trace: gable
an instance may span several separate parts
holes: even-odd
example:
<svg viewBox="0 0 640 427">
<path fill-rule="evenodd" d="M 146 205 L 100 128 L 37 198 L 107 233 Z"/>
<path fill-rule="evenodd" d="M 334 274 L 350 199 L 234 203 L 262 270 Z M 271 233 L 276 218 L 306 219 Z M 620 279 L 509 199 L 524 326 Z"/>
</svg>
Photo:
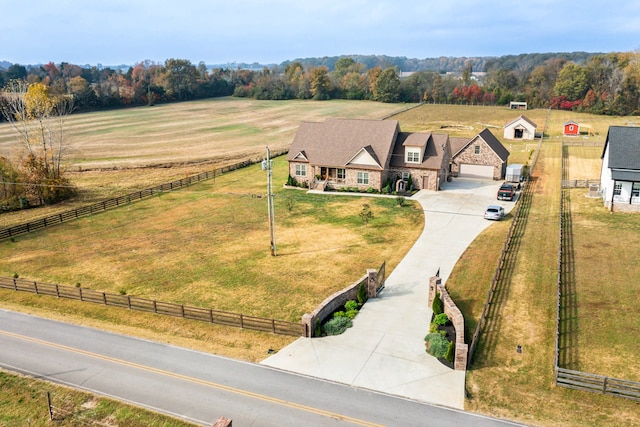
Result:
<svg viewBox="0 0 640 427">
<path fill-rule="evenodd" d="M 470 140 L 453 155 L 453 158 L 456 158 L 467 152 L 474 149 L 474 147 L 478 141 L 483 142 L 502 162 L 506 162 L 510 153 L 494 135 L 487 129 L 485 129 Z"/>
<path fill-rule="evenodd" d="M 535 130 L 537 127 L 537 125 L 525 116 L 523 115 L 522 115 L 504 125 L 503 128 L 507 128 L 512 127 L 519 125 L 525 127 L 523 128 L 531 129 Z"/>
<path fill-rule="evenodd" d="M 291 160 L 296 161 L 301 161 L 308 162 L 308 160 L 303 151 L 299 152 L 294 156 L 291 159 Z"/>
<path fill-rule="evenodd" d="M 375 155 L 369 146 L 362 149 L 354 156 L 346 162 L 344 166 L 356 166 L 354 165 L 365 166 L 383 168 L 379 163 Z"/>
</svg>

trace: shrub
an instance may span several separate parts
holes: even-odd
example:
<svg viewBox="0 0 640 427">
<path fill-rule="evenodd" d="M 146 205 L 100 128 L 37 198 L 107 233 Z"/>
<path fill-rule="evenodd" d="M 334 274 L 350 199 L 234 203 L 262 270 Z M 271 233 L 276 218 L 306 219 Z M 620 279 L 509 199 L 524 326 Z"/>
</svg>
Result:
<svg viewBox="0 0 640 427">
<path fill-rule="evenodd" d="M 430 325 L 430 330 L 429 328 L 430 333 L 437 333 L 438 331 L 438 326 L 435 322 L 431 322 Z"/>
<path fill-rule="evenodd" d="M 352 326 L 352 322 L 349 318 L 345 317 L 335 317 L 324 324 L 323 328 L 325 335 L 337 335 L 341 334 L 348 328 Z"/>
<path fill-rule="evenodd" d="M 396 199 L 396 202 L 399 207 L 403 207 L 405 203 L 406 198 L 402 196 L 398 196 Z"/>
<path fill-rule="evenodd" d="M 316 318 L 316 320 L 314 330 L 314 336 L 316 337 L 320 337 L 322 334 L 322 324 L 319 318 Z"/>
<path fill-rule="evenodd" d="M 432 303 L 432 308 L 433 314 L 437 316 L 439 314 L 443 313 L 444 311 L 444 306 L 440 296 L 440 293 L 436 293 L 436 297 L 434 299 Z"/>
<path fill-rule="evenodd" d="M 356 315 L 357 315 L 359 311 L 356 309 L 352 310 L 349 310 L 345 312 L 346 317 L 350 319 L 354 319 Z"/>
<path fill-rule="evenodd" d="M 451 363 L 453 362 L 455 356 L 454 343 L 453 341 L 450 341 L 447 350 L 444 356 L 445 360 L 446 360 Z"/>
<path fill-rule="evenodd" d="M 358 306 L 358 303 L 354 300 L 350 300 L 346 302 L 344 306 L 347 311 L 353 310 L 357 310 Z"/>
<path fill-rule="evenodd" d="M 344 317 L 346 317 L 346 313 L 343 311 L 338 311 L 333 314 L 333 318 Z"/>
<path fill-rule="evenodd" d="M 368 297 L 367 288 L 364 281 L 360 283 L 357 294 L 357 301 L 359 305 L 362 305 L 367 301 Z"/>
<path fill-rule="evenodd" d="M 437 333 L 429 333 L 425 338 L 425 340 L 428 344 L 427 352 L 433 356 L 438 358 L 442 358 L 446 353 L 449 345 L 449 341 L 441 335 Z"/>
<path fill-rule="evenodd" d="M 440 313 L 434 317 L 433 323 L 440 326 L 447 324 L 449 321 L 449 319 L 446 313 Z"/>
</svg>

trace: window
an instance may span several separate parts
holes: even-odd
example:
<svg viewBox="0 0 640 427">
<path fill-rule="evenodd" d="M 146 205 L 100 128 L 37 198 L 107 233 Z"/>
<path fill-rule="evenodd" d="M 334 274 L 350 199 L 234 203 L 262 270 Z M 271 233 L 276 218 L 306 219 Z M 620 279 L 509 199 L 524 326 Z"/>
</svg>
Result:
<svg viewBox="0 0 640 427">
<path fill-rule="evenodd" d="M 412 149 L 414 150 L 407 150 L 406 155 L 407 153 L 407 160 L 406 158 L 407 163 L 420 163 L 420 151 L 418 150 Z"/>
<path fill-rule="evenodd" d="M 367 172 L 357 172 L 357 183 L 359 184 L 368 185 L 369 183 L 369 173 Z"/>
<path fill-rule="evenodd" d="M 306 164 L 296 164 L 296 168 L 295 173 L 296 176 L 306 176 Z"/>
<path fill-rule="evenodd" d="M 345 169 L 341 168 L 338 168 L 337 171 L 337 178 L 340 179 L 345 179 L 346 175 L 346 173 Z"/>
<path fill-rule="evenodd" d="M 404 180 L 408 180 L 410 175 L 409 172 L 402 172 L 402 179 Z"/>
<path fill-rule="evenodd" d="M 480 154 L 480 147 L 481 146 L 478 145 L 474 146 L 474 154 Z"/>
<path fill-rule="evenodd" d="M 640 197 L 640 183 L 634 182 L 632 188 L 632 197 Z"/>
<path fill-rule="evenodd" d="M 622 185 L 622 183 L 615 183 L 613 193 L 615 195 L 621 195 Z"/>
</svg>

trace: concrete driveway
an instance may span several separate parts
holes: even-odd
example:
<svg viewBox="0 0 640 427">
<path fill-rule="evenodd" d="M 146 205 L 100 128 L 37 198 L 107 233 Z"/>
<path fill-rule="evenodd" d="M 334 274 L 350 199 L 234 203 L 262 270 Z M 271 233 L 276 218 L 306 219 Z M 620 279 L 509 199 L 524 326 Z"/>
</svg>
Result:
<svg viewBox="0 0 640 427">
<path fill-rule="evenodd" d="M 456 179 L 445 184 L 440 192 L 422 191 L 412 197 L 421 204 L 425 214 L 424 231 L 406 256 L 387 278 L 385 289 L 375 298 L 369 300 L 354 320 L 353 326 L 342 335 L 317 338 L 301 338 L 260 363 L 272 367 L 421 401 L 464 410 L 465 372 L 447 368 L 425 351 L 424 336 L 428 333 L 432 310 L 427 305 L 428 280 L 439 271 L 444 284 L 459 257 L 480 232 L 492 223 L 483 218 L 484 211 L 489 204 L 502 205 L 508 213 L 515 203 L 496 201 L 496 194 L 501 182 L 466 179 Z"/>
</svg>

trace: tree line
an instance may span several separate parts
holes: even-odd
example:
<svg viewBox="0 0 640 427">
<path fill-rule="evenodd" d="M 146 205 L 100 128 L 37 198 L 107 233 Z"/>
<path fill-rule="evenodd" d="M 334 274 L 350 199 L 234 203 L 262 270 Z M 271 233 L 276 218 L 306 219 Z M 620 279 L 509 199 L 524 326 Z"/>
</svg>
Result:
<svg viewBox="0 0 640 427">
<path fill-rule="evenodd" d="M 640 88 L 640 54 L 635 52 L 598 54 L 574 53 L 508 55 L 497 58 L 435 58 L 423 60 L 381 56 L 346 56 L 302 59 L 256 69 L 223 67 L 210 69 L 202 62 L 196 65 L 185 59 L 168 59 L 162 64 L 144 61 L 126 70 L 96 67 L 83 67 L 66 63 L 27 67 L 16 64 L 0 70 L 0 88 L 12 80 L 22 80 L 28 83 L 44 83 L 53 96 L 65 95 L 73 98 L 76 111 L 123 107 L 233 95 L 258 99 L 352 99 L 388 102 L 422 102 L 503 105 L 513 101 L 527 101 L 532 107 L 555 108 L 613 115 L 630 115 L 638 112 Z M 438 67 L 456 70 L 452 72 L 428 69 Z"/>
</svg>

